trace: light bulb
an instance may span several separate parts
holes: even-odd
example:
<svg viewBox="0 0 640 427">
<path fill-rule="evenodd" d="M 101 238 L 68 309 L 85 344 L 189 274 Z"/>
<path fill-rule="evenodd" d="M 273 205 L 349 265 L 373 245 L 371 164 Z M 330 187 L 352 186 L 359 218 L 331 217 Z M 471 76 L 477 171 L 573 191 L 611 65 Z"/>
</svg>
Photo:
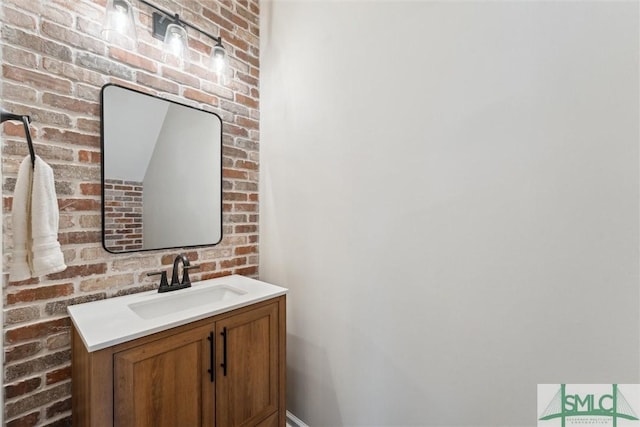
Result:
<svg viewBox="0 0 640 427">
<path fill-rule="evenodd" d="M 165 46 L 165 53 L 174 56 L 180 60 L 181 64 L 187 59 L 188 47 L 187 34 L 185 28 L 175 23 L 167 25 L 164 42 Z"/>
<path fill-rule="evenodd" d="M 122 46 L 128 48 L 135 46 L 136 36 L 132 7 L 128 0 L 109 0 L 107 5 L 105 21 L 102 30 L 102 34 L 105 40 Z"/>
<path fill-rule="evenodd" d="M 213 47 L 211 57 L 212 67 L 218 75 L 222 75 L 226 69 L 227 61 L 227 55 L 225 50 L 220 41 Z"/>
</svg>

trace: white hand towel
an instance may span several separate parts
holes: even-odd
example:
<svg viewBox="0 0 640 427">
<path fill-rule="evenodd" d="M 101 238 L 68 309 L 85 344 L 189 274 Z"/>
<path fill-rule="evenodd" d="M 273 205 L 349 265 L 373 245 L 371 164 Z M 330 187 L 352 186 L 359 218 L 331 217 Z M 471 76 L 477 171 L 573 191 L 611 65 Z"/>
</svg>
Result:
<svg viewBox="0 0 640 427">
<path fill-rule="evenodd" d="M 10 274 L 10 281 L 22 280 L 63 271 L 66 267 L 60 245 L 57 239 L 59 215 L 53 171 L 42 159 L 36 156 L 34 168 L 28 156 L 22 163 L 19 170 L 14 197 L 13 221 L 14 227 L 14 247 L 13 262 Z"/>
<path fill-rule="evenodd" d="M 32 246 L 32 276 L 37 277 L 62 271 L 66 269 L 64 258 L 58 239 L 59 214 L 53 171 L 51 167 L 43 161 L 40 157 L 36 156 L 33 178 L 31 204 Z"/>
<path fill-rule="evenodd" d="M 20 281 L 30 279 L 31 275 L 28 245 L 31 240 L 30 231 L 31 227 L 30 222 L 31 211 L 30 207 L 31 199 L 32 177 L 32 166 L 30 156 L 24 159 L 19 168 L 14 194 L 12 208 L 13 250 L 9 281 Z"/>
</svg>

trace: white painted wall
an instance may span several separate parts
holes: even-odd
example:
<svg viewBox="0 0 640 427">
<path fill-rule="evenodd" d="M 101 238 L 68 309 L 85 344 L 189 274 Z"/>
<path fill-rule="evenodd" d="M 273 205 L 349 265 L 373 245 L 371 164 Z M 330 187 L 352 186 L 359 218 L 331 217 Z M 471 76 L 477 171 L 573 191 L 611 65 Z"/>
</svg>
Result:
<svg viewBox="0 0 640 427">
<path fill-rule="evenodd" d="M 638 6 L 636 2 L 275 2 L 261 4 L 261 278 L 290 288 L 288 304 L 288 408 L 311 426 L 535 426 L 537 383 L 639 383 L 639 299 Z"/>
</svg>

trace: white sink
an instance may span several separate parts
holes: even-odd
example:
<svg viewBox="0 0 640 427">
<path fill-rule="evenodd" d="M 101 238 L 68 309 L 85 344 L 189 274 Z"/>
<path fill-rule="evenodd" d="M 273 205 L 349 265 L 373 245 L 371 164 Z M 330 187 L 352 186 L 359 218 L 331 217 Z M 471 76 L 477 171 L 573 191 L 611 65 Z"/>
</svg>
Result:
<svg viewBox="0 0 640 427">
<path fill-rule="evenodd" d="M 151 319 L 209 304 L 233 300 L 248 292 L 228 285 L 215 285 L 199 289 L 191 288 L 164 293 L 146 300 L 129 304 L 128 307 L 139 316 L 144 319 Z"/>
<path fill-rule="evenodd" d="M 155 290 L 76 305 L 72 305 L 67 308 L 74 326 L 84 343 L 88 351 L 93 352 L 138 338 L 200 320 L 286 294 L 288 289 L 239 275 L 232 275 L 192 283 L 192 287 L 160 294 Z"/>
</svg>

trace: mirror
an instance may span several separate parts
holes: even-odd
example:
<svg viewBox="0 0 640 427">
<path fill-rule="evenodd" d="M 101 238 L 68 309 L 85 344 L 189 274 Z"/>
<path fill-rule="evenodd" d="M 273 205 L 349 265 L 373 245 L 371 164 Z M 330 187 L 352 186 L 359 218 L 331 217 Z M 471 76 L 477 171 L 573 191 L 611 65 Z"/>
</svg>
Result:
<svg viewBox="0 0 640 427">
<path fill-rule="evenodd" d="M 213 245 L 219 243 L 222 237 L 222 121 L 217 114 L 153 96 L 113 84 L 106 84 L 101 91 L 102 157 L 102 230 L 104 249 L 113 253 Z"/>
</svg>

